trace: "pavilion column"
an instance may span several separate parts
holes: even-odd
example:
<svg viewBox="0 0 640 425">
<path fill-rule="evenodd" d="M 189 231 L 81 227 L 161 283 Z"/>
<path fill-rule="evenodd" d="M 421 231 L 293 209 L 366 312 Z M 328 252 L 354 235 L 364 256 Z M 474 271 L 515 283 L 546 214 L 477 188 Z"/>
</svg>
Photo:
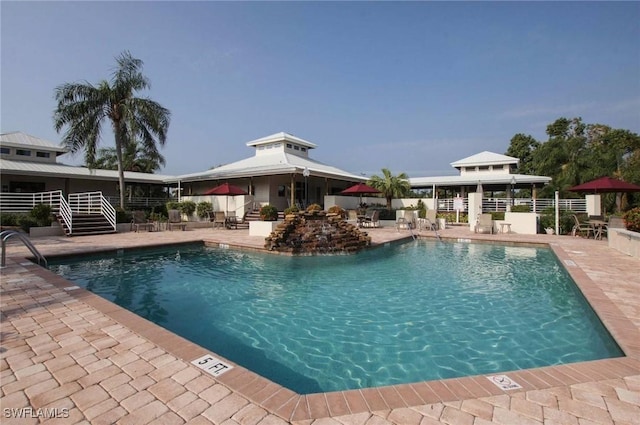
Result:
<svg viewBox="0 0 640 425">
<path fill-rule="evenodd" d="M 295 174 L 291 174 L 290 187 L 290 207 L 296 206 L 295 205 Z"/>
<path fill-rule="evenodd" d="M 537 199 L 537 189 L 535 184 L 532 184 L 532 212 L 537 212 L 537 207 L 536 203 Z"/>
</svg>

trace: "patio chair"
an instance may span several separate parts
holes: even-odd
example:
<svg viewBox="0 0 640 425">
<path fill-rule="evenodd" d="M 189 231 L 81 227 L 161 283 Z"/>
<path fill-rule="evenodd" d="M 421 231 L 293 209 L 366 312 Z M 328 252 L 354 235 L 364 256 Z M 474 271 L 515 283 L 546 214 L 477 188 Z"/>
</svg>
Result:
<svg viewBox="0 0 640 425">
<path fill-rule="evenodd" d="M 373 211 L 368 211 L 365 215 L 362 225 L 364 227 L 379 227 L 379 211 L 377 210 L 371 210 Z"/>
<path fill-rule="evenodd" d="M 415 217 L 413 211 L 404 210 L 402 216 L 397 218 L 396 223 L 396 228 L 399 232 L 400 229 L 405 229 L 409 230 L 410 229 L 415 228 Z"/>
<path fill-rule="evenodd" d="M 424 223 L 426 224 L 426 228 L 429 230 L 437 230 L 437 221 L 436 217 L 438 212 L 434 209 L 427 209 L 426 212 L 425 219 Z"/>
<path fill-rule="evenodd" d="M 212 221 L 213 223 L 213 228 L 219 227 L 224 228 L 226 225 L 226 216 L 224 212 L 222 211 L 215 211 L 213 217 Z"/>
<path fill-rule="evenodd" d="M 574 225 L 572 229 L 572 236 L 582 235 L 580 234 L 584 233 L 584 236 L 588 238 L 590 234 L 593 230 L 593 228 L 590 224 L 586 223 L 581 223 L 577 216 L 578 215 L 573 214 L 572 216 L 574 221 Z"/>
<path fill-rule="evenodd" d="M 154 223 L 146 218 L 146 215 L 144 211 L 132 211 L 131 231 L 139 232 L 142 227 L 142 229 L 146 228 L 148 232 L 154 230 Z"/>
<path fill-rule="evenodd" d="M 487 213 L 483 213 L 478 215 L 477 221 L 474 228 L 474 233 L 483 233 L 487 232 L 493 235 L 493 222 L 492 215 Z"/>
<path fill-rule="evenodd" d="M 182 221 L 181 214 L 179 210 L 173 209 L 168 211 L 168 229 L 172 231 L 174 227 L 182 228 L 181 229 L 182 231 L 186 230 L 186 223 Z"/>
</svg>

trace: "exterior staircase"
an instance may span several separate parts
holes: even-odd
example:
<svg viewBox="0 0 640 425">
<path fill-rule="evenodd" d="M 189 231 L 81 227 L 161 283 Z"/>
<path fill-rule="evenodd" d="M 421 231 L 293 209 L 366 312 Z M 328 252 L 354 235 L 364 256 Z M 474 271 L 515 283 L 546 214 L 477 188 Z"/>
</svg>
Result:
<svg viewBox="0 0 640 425">
<path fill-rule="evenodd" d="M 117 233 L 104 215 L 100 214 L 78 214 L 74 213 L 72 217 L 73 227 L 73 232 L 70 231 L 60 216 L 57 217 L 58 221 L 61 225 L 64 231 L 66 236 L 80 236 Z"/>
</svg>

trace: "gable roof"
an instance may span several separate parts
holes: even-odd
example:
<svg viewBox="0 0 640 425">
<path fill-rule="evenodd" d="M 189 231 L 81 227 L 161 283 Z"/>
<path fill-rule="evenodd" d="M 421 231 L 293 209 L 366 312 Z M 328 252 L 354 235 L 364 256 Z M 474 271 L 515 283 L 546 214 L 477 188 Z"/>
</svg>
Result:
<svg viewBox="0 0 640 425">
<path fill-rule="evenodd" d="M 500 165 L 509 164 L 517 165 L 520 159 L 512 157 L 487 151 L 482 152 L 457 161 L 451 163 L 450 166 L 457 168 L 475 166 Z"/>
</svg>

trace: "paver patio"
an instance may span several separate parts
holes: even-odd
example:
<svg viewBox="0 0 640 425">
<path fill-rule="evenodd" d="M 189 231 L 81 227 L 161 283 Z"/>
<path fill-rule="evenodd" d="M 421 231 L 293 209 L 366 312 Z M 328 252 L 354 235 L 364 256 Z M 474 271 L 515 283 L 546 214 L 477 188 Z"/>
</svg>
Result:
<svg viewBox="0 0 640 425">
<path fill-rule="evenodd" d="M 271 382 L 239 366 L 215 379 L 189 363 L 208 351 L 82 289 L 73 289 L 73 284 L 25 260 L 28 250 L 14 242 L 8 246 L 8 267 L 2 270 L 0 372 L 2 424 L 81 424 L 275 424 L 325 425 L 336 424 L 549 424 L 640 424 L 640 261 L 608 248 L 607 242 L 549 235 L 475 235 L 463 226 L 440 231 L 442 238 L 482 239 L 509 242 L 544 243 L 552 247 L 625 353 L 626 357 L 506 373 L 524 388 L 504 392 L 483 376 L 302 396 Z M 247 249 L 261 249 L 264 239 L 248 236 L 248 231 L 203 229 L 183 232 L 130 233 L 78 238 L 53 237 L 32 239 L 35 245 L 45 256 L 203 240 L 212 244 L 222 243 Z M 393 228 L 367 229 L 376 244 L 410 236 Z M 433 237 L 433 232 L 424 232 L 423 237 Z"/>
</svg>

